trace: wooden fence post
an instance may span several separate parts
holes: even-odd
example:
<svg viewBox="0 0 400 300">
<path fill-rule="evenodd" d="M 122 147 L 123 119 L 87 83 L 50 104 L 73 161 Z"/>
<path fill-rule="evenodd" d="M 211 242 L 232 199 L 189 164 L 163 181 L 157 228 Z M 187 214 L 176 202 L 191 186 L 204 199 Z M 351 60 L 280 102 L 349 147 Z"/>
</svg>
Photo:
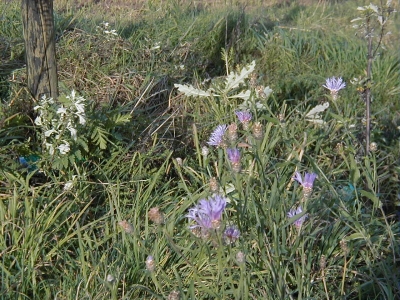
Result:
<svg viewBox="0 0 400 300">
<path fill-rule="evenodd" d="M 56 99 L 58 95 L 58 88 L 57 71 L 55 49 L 55 37 L 53 11 L 53 0 L 22 0 L 21 11 L 23 23 L 24 36 L 26 52 L 27 80 L 28 84 L 28 88 L 34 98 L 38 99 L 44 95 Z"/>
</svg>

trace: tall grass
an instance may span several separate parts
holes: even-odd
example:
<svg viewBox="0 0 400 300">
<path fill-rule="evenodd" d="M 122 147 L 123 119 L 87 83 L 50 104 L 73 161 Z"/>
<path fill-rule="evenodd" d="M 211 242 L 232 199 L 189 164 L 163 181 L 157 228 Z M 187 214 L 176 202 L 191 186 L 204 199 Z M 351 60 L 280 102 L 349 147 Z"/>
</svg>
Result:
<svg viewBox="0 0 400 300">
<path fill-rule="evenodd" d="M 207 3 L 168 1 L 121 3 L 106 15 L 100 10 L 105 4 L 87 3 L 80 8 L 63 1 L 56 3 L 57 58 L 61 93 L 68 96 L 73 89 L 85 97 L 87 124 L 79 134 L 84 143 L 76 146 L 81 152 L 61 156 L 67 163 L 55 165 L 54 157 L 43 148 L 43 128 L 33 122 L 37 115 L 31 109 L 39 103 L 29 97 L 24 87 L 23 53 L 18 2 L 0 3 L 0 50 L 1 62 L 0 79 L 0 214 L 1 224 L 0 235 L 1 299 L 396 299 L 400 297 L 398 216 L 399 172 L 399 68 L 395 38 L 387 40 L 386 47 L 374 62 L 374 88 L 372 140 L 377 143 L 377 151 L 364 155 L 364 104 L 357 89 L 350 81 L 363 75 L 366 57 L 365 42 L 355 36 L 349 22 L 360 4 L 353 1 L 340 2 L 298 3 Z M 193 224 L 186 216 L 199 200 L 212 198 L 217 194 L 228 199 L 219 227 L 201 236 L 188 228 Z M 229 140 L 228 147 L 240 149 L 240 170 L 234 169 L 226 148 L 207 145 L 210 135 L 218 124 L 237 124 L 237 140 Z M 342 76 L 348 85 L 334 103 L 322 86 L 330 76 Z M 318 174 L 310 196 L 293 177 L 296 172 Z M 243 104 L 246 90 L 252 119 L 247 130 L 235 115 Z M 236 226 L 241 236 L 230 244 L 223 231 L 230 226 Z M 311 109 L 328 102 L 317 123 L 307 116 Z M 173 87 L 177 84 L 208 96 L 188 96 Z M 292 217 L 287 213 L 300 206 L 303 212 Z M 241 78 L 233 88 L 226 88 L 232 78 Z M 274 92 L 270 95 L 262 95 L 268 85 Z M 255 72 L 246 73 L 254 59 Z M 398 28 L 395 22 L 391 28 L 395 34 Z"/>
</svg>

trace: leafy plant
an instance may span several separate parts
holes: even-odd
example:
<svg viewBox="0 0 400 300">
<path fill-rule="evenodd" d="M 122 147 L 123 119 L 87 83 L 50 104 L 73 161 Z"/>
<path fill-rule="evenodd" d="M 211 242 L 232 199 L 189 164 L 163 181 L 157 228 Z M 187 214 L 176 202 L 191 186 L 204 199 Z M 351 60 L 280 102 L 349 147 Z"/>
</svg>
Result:
<svg viewBox="0 0 400 300">
<path fill-rule="evenodd" d="M 358 22 L 362 21 L 363 22 L 354 26 L 360 30 L 362 35 L 367 39 L 367 60 L 366 77 L 361 79 L 359 83 L 359 91 L 363 100 L 365 101 L 366 107 L 366 134 L 365 132 L 366 140 L 366 154 L 370 153 L 370 141 L 371 113 L 370 109 L 371 101 L 371 89 L 373 85 L 372 68 L 372 64 L 382 44 L 384 38 L 391 34 L 387 30 L 387 23 L 390 17 L 395 11 L 392 5 L 392 1 L 388 1 L 384 6 L 382 2 L 380 7 L 379 7 L 371 3 L 370 5 L 358 8 L 363 17 L 360 17 L 352 20 L 352 22 Z M 376 46 L 372 45 L 374 40 L 376 40 Z"/>
<path fill-rule="evenodd" d="M 117 109 L 105 111 L 92 112 L 86 115 L 87 102 L 82 96 L 78 96 L 74 90 L 69 96 L 61 96 L 57 99 L 57 103 L 51 98 L 44 98 L 40 99 L 39 104 L 34 108 L 38 113 L 35 123 L 40 129 L 41 134 L 39 140 L 41 141 L 43 157 L 42 166 L 46 171 L 53 169 L 58 170 L 66 170 L 72 168 L 75 163 L 91 158 L 101 156 L 108 146 L 119 140 L 117 132 L 118 128 L 130 121 L 131 115 L 122 113 Z M 100 151 L 96 151 L 97 147 Z"/>
</svg>

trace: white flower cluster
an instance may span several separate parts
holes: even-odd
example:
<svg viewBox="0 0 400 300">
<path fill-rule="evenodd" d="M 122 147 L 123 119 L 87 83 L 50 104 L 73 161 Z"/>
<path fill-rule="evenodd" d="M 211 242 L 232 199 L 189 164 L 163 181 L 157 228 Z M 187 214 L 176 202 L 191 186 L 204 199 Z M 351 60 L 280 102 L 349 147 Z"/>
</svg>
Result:
<svg viewBox="0 0 400 300">
<path fill-rule="evenodd" d="M 63 190 L 67 192 L 72 190 L 73 187 L 76 181 L 76 179 L 77 175 L 72 175 L 72 179 L 66 182 L 64 186 Z"/>
<path fill-rule="evenodd" d="M 97 25 L 96 29 L 99 33 L 100 32 L 106 36 L 108 40 L 113 37 L 117 37 L 118 35 L 117 31 L 114 29 L 110 29 L 110 26 L 108 22 L 103 22 L 98 26 Z"/>
<path fill-rule="evenodd" d="M 65 101 L 61 104 L 56 104 L 53 98 L 42 97 L 39 101 L 39 105 L 35 106 L 33 110 L 38 111 L 38 115 L 35 120 L 35 124 L 41 127 L 44 135 L 44 145 L 52 156 L 57 148 L 62 156 L 70 151 L 70 145 L 65 136 L 66 129 L 68 130 L 72 139 L 76 142 L 77 136 L 77 124 L 84 125 L 86 124 L 85 113 L 85 100 L 82 96 L 77 96 L 74 90 L 73 90 L 70 95 L 65 97 Z"/>
</svg>

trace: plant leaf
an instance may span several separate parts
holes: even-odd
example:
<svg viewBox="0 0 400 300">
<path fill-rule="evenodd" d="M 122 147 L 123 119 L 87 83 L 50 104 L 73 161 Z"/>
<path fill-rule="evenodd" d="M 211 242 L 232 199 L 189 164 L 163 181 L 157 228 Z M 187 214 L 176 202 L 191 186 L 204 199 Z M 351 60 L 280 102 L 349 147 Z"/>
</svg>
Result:
<svg viewBox="0 0 400 300">
<path fill-rule="evenodd" d="M 248 100 L 249 99 L 251 94 L 250 90 L 246 90 L 245 92 L 242 92 L 236 95 L 230 96 L 227 98 L 240 98 L 246 100 Z"/>
<path fill-rule="evenodd" d="M 326 110 L 329 106 L 329 102 L 326 102 L 321 105 L 318 105 L 316 106 L 308 112 L 305 116 L 307 118 L 314 118 L 318 119 L 320 118 L 319 113 L 320 113 Z"/>
<path fill-rule="evenodd" d="M 108 132 L 103 128 L 98 126 L 95 126 L 91 135 L 91 137 L 96 144 L 98 146 L 103 150 L 107 148 L 107 143 L 108 141 L 107 136 Z"/>
<path fill-rule="evenodd" d="M 381 207 L 381 203 L 378 197 L 372 193 L 364 190 L 361 190 L 360 192 L 362 196 L 363 196 L 371 200 L 373 203 L 375 207 Z"/>
<path fill-rule="evenodd" d="M 205 91 L 198 89 L 194 88 L 192 85 L 188 85 L 174 84 L 175 87 L 178 88 L 179 91 L 183 93 L 187 96 L 207 97 L 208 97 L 212 95 L 210 90 Z"/>
<path fill-rule="evenodd" d="M 225 92 L 227 92 L 237 87 L 242 83 L 244 83 L 244 80 L 254 71 L 255 65 L 255 61 L 253 60 L 247 67 L 243 67 L 240 73 L 241 74 L 239 74 L 232 72 L 227 76 L 226 81 Z"/>
</svg>

